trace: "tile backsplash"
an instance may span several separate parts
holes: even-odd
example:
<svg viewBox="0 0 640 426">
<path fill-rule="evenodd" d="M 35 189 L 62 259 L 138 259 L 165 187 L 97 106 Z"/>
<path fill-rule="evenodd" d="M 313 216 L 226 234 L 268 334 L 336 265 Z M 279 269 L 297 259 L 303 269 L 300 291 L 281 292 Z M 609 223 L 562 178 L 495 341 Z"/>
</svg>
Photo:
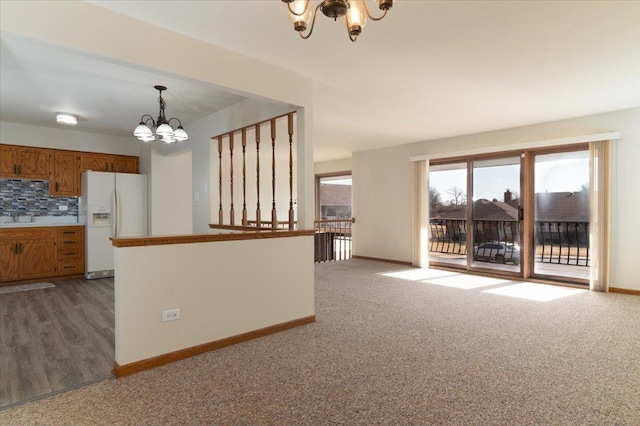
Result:
<svg viewBox="0 0 640 426">
<path fill-rule="evenodd" d="M 78 197 L 51 197 L 49 194 L 49 182 L 40 180 L 0 179 L 0 216 L 78 216 Z M 60 211 L 60 206 L 66 206 L 67 210 Z"/>
</svg>

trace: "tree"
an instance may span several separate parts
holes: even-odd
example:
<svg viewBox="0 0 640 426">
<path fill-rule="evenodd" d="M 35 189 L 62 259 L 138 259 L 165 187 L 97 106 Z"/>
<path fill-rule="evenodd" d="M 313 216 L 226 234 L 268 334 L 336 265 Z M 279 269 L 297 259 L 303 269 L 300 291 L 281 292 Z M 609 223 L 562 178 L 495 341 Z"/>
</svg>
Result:
<svg viewBox="0 0 640 426">
<path fill-rule="evenodd" d="M 466 203 L 466 194 L 463 189 L 457 186 L 454 186 L 447 191 L 447 194 L 451 195 L 454 198 L 448 203 L 451 205 L 455 205 L 457 206 L 462 205 Z"/>
<path fill-rule="evenodd" d="M 440 192 L 435 188 L 430 186 L 429 191 L 429 201 L 430 211 L 435 211 L 437 207 L 442 205 Z"/>
</svg>

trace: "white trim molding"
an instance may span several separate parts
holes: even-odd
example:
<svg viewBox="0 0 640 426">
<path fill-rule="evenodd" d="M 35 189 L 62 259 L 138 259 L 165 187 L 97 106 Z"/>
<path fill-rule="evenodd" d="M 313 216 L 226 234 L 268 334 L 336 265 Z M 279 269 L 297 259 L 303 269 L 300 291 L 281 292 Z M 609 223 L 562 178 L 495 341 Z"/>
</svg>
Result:
<svg viewBox="0 0 640 426">
<path fill-rule="evenodd" d="M 472 155 L 532 148 L 537 148 L 553 146 L 560 146 L 607 140 L 616 140 L 621 138 L 618 132 L 611 132 L 609 133 L 604 133 L 544 140 L 533 141 L 504 145 L 486 147 L 441 153 L 427 154 L 412 156 L 408 159 L 412 162 L 434 159 Z"/>
</svg>

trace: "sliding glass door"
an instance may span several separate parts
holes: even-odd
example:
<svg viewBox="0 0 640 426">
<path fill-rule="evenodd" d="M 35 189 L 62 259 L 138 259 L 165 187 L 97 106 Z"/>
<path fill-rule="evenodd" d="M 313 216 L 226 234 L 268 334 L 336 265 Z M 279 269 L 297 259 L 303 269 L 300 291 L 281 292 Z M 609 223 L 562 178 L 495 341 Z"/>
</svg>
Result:
<svg viewBox="0 0 640 426">
<path fill-rule="evenodd" d="M 466 267 L 467 261 L 467 198 L 466 194 L 467 180 L 467 162 L 454 162 L 453 163 L 431 166 L 429 172 L 429 228 L 430 232 L 429 239 L 429 261 L 449 266 Z"/>
<path fill-rule="evenodd" d="M 433 161 L 429 165 L 429 264 L 518 277 L 547 279 L 588 285 L 590 270 L 589 235 L 589 180 L 590 170 L 588 148 L 585 144 L 571 147 L 541 149 L 482 156 Z"/>
<path fill-rule="evenodd" d="M 519 274 L 521 270 L 521 207 L 520 203 L 521 183 L 521 156 L 511 156 L 503 158 L 476 161 L 472 162 L 473 172 L 472 176 L 473 202 L 471 207 L 473 247 L 471 262 L 471 267 L 477 269 L 486 269 Z"/>
<path fill-rule="evenodd" d="M 535 187 L 534 210 L 535 217 L 534 228 L 534 252 L 533 275 L 541 277 L 562 277 L 572 280 L 589 280 L 589 263 L 589 153 L 587 149 L 573 152 L 565 152 L 535 155 Z"/>
</svg>

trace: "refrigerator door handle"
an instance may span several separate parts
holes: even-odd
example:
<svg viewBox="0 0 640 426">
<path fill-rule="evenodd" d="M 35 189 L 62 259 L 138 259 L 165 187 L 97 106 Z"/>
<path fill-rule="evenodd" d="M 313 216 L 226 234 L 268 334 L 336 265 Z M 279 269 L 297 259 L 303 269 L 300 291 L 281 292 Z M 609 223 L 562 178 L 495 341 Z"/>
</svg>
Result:
<svg viewBox="0 0 640 426">
<path fill-rule="evenodd" d="M 113 196 L 112 206 L 111 221 L 112 221 L 111 226 L 111 237 L 114 238 L 116 237 L 116 221 L 117 201 L 117 196 L 115 191 L 114 189 Z"/>
<path fill-rule="evenodd" d="M 119 238 L 121 231 L 121 204 L 120 193 L 116 188 L 115 193 L 115 198 L 116 202 L 115 211 L 115 238 Z"/>
</svg>

